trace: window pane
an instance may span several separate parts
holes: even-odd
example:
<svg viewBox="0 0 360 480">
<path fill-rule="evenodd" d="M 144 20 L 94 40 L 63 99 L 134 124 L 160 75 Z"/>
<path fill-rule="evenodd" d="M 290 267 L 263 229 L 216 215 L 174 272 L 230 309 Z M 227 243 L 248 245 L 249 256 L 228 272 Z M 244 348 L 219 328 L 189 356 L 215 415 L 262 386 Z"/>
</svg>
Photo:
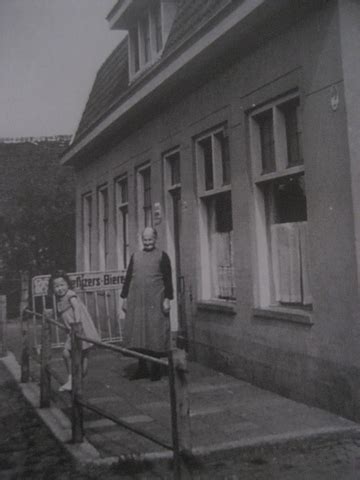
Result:
<svg viewBox="0 0 360 480">
<path fill-rule="evenodd" d="M 127 179 L 126 179 L 119 181 L 120 195 L 120 202 L 123 204 L 128 202 L 128 184 Z"/>
<path fill-rule="evenodd" d="M 307 217 L 307 213 L 304 176 L 292 176 L 274 182 L 272 187 L 274 204 L 274 223 L 282 223 L 306 221 Z"/>
<path fill-rule="evenodd" d="M 296 165 L 302 164 L 303 162 L 301 147 L 301 132 L 299 128 L 299 99 L 295 98 L 281 106 L 281 109 L 285 117 L 286 135 L 287 144 L 288 164 L 289 167 Z"/>
<path fill-rule="evenodd" d="M 216 195 L 207 200 L 207 210 L 209 230 L 210 248 L 210 254 L 209 263 L 211 266 L 212 297 L 227 300 L 235 300 L 235 284 L 233 260 L 233 254 L 232 239 L 233 235 L 232 226 L 232 216 L 231 195 L 230 191 Z"/>
<path fill-rule="evenodd" d="M 122 207 L 121 211 L 122 219 L 122 247 L 123 263 L 124 267 L 126 267 L 128 262 L 128 251 L 129 247 L 128 230 L 128 208 L 126 207 Z"/>
<path fill-rule="evenodd" d="M 144 226 L 146 227 L 152 225 L 152 212 L 151 189 L 151 173 L 150 168 L 145 169 L 147 170 L 142 171 L 143 185 L 143 193 L 144 203 L 143 207 L 144 211 Z"/>
<path fill-rule="evenodd" d="M 269 110 L 256 116 L 255 118 L 259 126 L 260 131 L 261 153 L 262 169 L 262 173 L 267 173 L 275 171 L 276 168 L 275 163 L 274 133 L 273 128 L 273 117 L 272 110 Z"/>
<path fill-rule="evenodd" d="M 151 180 L 150 169 L 147 169 L 142 172 L 143 179 L 144 197 L 144 207 L 148 207 L 151 206 Z"/>
<path fill-rule="evenodd" d="M 307 222 L 288 222 L 290 223 L 274 224 L 271 227 L 272 271 L 274 277 L 275 297 L 275 301 L 281 304 L 304 305 L 310 305 L 312 300 L 309 281 L 307 243 Z"/>
<path fill-rule="evenodd" d="M 141 31 L 142 41 L 143 55 L 144 63 L 148 62 L 150 58 L 150 37 L 149 24 L 149 20 L 148 16 L 145 16 L 141 21 Z"/>
<path fill-rule="evenodd" d="M 99 252 L 100 256 L 99 261 L 99 269 L 107 269 L 107 259 L 109 251 L 109 245 L 108 224 L 109 212 L 108 189 L 104 188 L 99 191 Z"/>
<path fill-rule="evenodd" d="M 199 144 L 202 147 L 204 165 L 205 181 L 205 190 L 210 190 L 214 188 L 213 160 L 212 148 L 212 144 L 211 137 L 207 137 L 206 139 L 200 141 Z"/>
<path fill-rule="evenodd" d="M 107 222 L 108 220 L 108 210 L 109 206 L 108 199 L 108 190 L 106 189 L 104 190 L 102 190 L 103 204 L 103 218 L 104 222 Z"/>
<path fill-rule="evenodd" d="M 229 141 L 227 136 L 225 136 L 224 132 L 222 132 L 216 135 L 220 143 L 221 149 L 222 173 L 222 177 L 223 185 L 227 185 L 230 184 L 231 180 L 231 171 L 229 151 Z"/>
<path fill-rule="evenodd" d="M 132 31 L 131 34 L 132 50 L 133 60 L 133 64 L 134 72 L 138 72 L 140 64 L 139 57 L 139 47 L 138 30 L 136 26 Z"/>
<path fill-rule="evenodd" d="M 168 160 L 170 165 L 171 181 L 171 185 L 177 185 L 181 183 L 180 172 L 180 156 L 179 152 L 177 152 L 168 157 Z"/>
<path fill-rule="evenodd" d="M 108 226 L 109 208 L 108 195 L 108 191 L 107 189 L 102 191 L 103 199 L 103 205 L 104 211 L 103 209 L 104 237 L 104 243 L 105 265 L 105 269 L 107 265 L 106 261 L 109 251 L 109 243 Z"/>
<path fill-rule="evenodd" d="M 91 243 L 92 237 L 92 196 L 89 195 L 84 197 L 83 216 L 83 231 L 84 253 L 84 268 L 90 270 L 91 268 L 91 255 L 92 247 Z"/>
<path fill-rule="evenodd" d="M 154 8 L 153 11 L 153 16 L 155 32 L 155 42 L 156 52 L 159 52 L 162 48 L 163 44 L 162 39 L 162 35 L 161 14 L 161 7 L 160 3 L 157 3 Z"/>
<path fill-rule="evenodd" d="M 216 222 L 216 230 L 219 232 L 228 232 L 233 229 L 232 222 L 232 211 L 231 192 L 226 192 L 216 196 L 215 202 Z"/>
</svg>

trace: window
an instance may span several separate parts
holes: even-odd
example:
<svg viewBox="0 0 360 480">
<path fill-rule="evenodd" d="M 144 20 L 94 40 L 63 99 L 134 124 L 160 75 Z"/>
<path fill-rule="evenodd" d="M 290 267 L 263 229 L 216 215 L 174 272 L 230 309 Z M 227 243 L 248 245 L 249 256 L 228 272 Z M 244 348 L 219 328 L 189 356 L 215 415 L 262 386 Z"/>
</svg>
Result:
<svg viewBox="0 0 360 480">
<path fill-rule="evenodd" d="M 154 38 L 155 50 L 156 52 L 160 52 L 163 46 L 162 24 L 161 7 L 160 3 L 156 3 L 153 7 L 151 13 L 152 23 L 154 34 Z"/>
<path fill-rule="evenodd" d="M 161 53 L 163 46 L 162 6 L 160 1 L 156 1 L 150 8 L 145 9 L 141 17 L 139 17 L 130 29 L 130 40 L 129 44 L 130 54 L 130 75 L 133 76 L 146 67 L 154 63 Z"/>
<path fill-rule="evenodd" d="M 90 193 L 84 195 L 82 201 L 82 209 L 83 215 L 82 214 L 83 245 L 83 262 L 85 271 L 91 271 L 92 263 L 92 194 Z"/>
<path fill-rule="evenodd" d="M 98 221 L 99 243 L 99 270 L 106 270 L 108 266 L 109 242 L 109 205 L 108 188 L 105 186 L 99 188 L 98 193 Z"/>
<path fill-rule="evenodd" d="M 309 284 L 307 244 L 307 212 L 303 156 L 301 146 L 301 122 L 299 96 L 290 95 L 251 113 L 250 120 L 251 148 L 255 187 L 256 234 L 257 235 L 259 302 L 262 307 L 274 305 L 299 306 L 310 305 L 312 301 Z"/>
<path fill-rule="evenodd" d="M 128 181 L 126 175 L 116 180 L 116 187 L 115 191 L 116 195 L 116 218 L 117 240 L 117 251 L 118 265 L 119 269 L 125 269 L 127 266 L 129 258 L 129 246 L 128 223 Z"/>
<path fill-rule="evenodd" d="M 196 139 L 196 151 L 198 174 L 198 189 L 200 205 L 200 228 L 202 289 L 201 294 L 203 300 L 212 299 L 227 301 L 234 301 L 236 297 L 235 287 L 233 253 L 233 236 L 230 163 L 228 139 L 224 127 Z"/>
<path fill-rule="evenodd" d="M 151 187 L 151 170 L 150 166 L 139 168 L 137 177 L 138 181 L 138 224 L 140 232 L 147 226 L 152 226 L 152 210 Z"/>
<path fill-rule="evenodd" d="M 145 15 L 140 21 L 139 26 L 139 32 L 141 41 L 140 46 L 141 64 L 145 64 L 149 62 L 151 53 L 150 36 L 150 31 L 149 16 Z"/>
<path fill-rule="evenodd" d="M 139 44 L 138 27 L 137 25 L 131 29 L 130 32 L 130 42 L 132 54 L 131 57 L 132 63 L 131 67 L 133 67 L 129 70 L 134 74 L 138 72 L 140 68 L 140 55 Z"/>
<path fill-rule="evenodd" d="M 166 161 L 166 168 L 168 179 L 167 184 L 169 189 L 173 189 L 180 186 L 181 182 L 180 171 L 180 151 L 175 151 L 175 152 L 168 154 L 164 157 Z"/>
</svg>

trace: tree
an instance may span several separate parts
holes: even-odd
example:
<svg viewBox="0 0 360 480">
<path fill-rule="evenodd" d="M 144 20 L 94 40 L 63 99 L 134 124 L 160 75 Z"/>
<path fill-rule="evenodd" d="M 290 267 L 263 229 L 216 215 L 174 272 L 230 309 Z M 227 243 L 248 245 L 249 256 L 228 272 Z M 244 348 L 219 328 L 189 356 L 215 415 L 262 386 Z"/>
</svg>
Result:
<svg viewBox="0 0 360 480">
<path fill-rule="evenodd" d="M 70 168 L 61 166 L 59 157 L 68 145 L 70 138 L 64 136 L 28 141 L 0 143 L 0 162 L 3 170 L 0 179 L 0 272 L 3 276 L 2 289 L 7 293 L 19 287 L 19 273 L 27 270 L 31 276 L 50 273 L 54 268 L 61 268 L 72 272 L 75 268 L 75 182 L 74 172 Z"/>
<path fill-rule="evenodd" d="M 30 182 L 24 182 L 15 200 L 17 211 L 12 217 L 4 219 L 3 224 L 2 247 L 4 265 L 6 271 L 15 271 L 28 270 L 32 275 L 47 273 L 56 267 L 60 267 L 69 270 L 74 269 L 75 235 L 75 212 L 74 197 L 69 195 L 68 190 L 63 188 L 66 179 L 60 177 L 58 183 L 51 191 L 39 185 L 35 186 Z"/>
</svg>

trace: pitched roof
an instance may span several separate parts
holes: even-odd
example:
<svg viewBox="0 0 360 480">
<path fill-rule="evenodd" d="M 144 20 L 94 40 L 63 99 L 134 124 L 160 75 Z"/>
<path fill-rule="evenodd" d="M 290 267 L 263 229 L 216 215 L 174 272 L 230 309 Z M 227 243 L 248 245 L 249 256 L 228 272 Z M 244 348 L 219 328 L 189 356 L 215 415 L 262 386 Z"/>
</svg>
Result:
<svg viewBox="0 0 360 480">
<path fill-rule="evenodd" d="M 98 71 L 88 99 L 75 136 L 74 142 L 97 120 L 105 113 L 119 95 L 127 89 L 129 83 L 128 68 L 128 41 L 127 36 L 114 50 L 102 65 Z"/>
<path fill-rule="evenodd" d="M 128 60 L 128 38 L 126 37 L 115 49 L 100 68 L 97 74 L 80 122 L 73 141 L 73 146 L 100 121 L 121 98 L 125 94 L 135 85 L 129 85 Z M 161 63 L 189 40 L 226 6 L 231 3 L 231 0 L 178 0 L 178 7 L 176 16 L 161 58 L 157 65 L 161 68 Z"/>
<path fill-rule="evenodd" d="M 195 35 L 209 20 L 231 2 L 227 0 L 180 0 L 176 17 L 164 49 L 163 57 L 167 56 L 175 50 L 187 40 Z"/>
</svg>

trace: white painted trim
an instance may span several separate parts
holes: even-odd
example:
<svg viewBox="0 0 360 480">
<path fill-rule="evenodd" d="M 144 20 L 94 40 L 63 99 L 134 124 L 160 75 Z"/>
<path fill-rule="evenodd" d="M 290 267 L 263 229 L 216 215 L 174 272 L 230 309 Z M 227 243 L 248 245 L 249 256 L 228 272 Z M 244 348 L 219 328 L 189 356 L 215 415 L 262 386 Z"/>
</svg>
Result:
<svg viewBox="0 0 360 480">
<path fill-rule="evenodd" d="M 254 188 L 254 209 L 256 252 L 256 263 L 257 273 L 254 286 L 255 297 L 257 306 L 263 308 L 267 308 L 273 303 L 272 280 L 276 283 L 276 275 L 273 269 L 273 265 L 269 246 L 271 245 L 269 230 L 269 224 L 273 221 L 266 217 L 266 201 L 264 197 L 264 189 L 262 188 L 266 182 L 271 182 L 280 178 L 284 178 L 294 175 L 304 174 L 304 165 L 298 165 L 288 168 L 286 133 L 286 129 L 284 116 L 279 107 L 285 104 L 290 100 L 295 98 L 299 98 L 299 92 L 294 92 L 267 103 L 258 109 L 252 111 L 249 116 L 250 134 L 250 149 Z M 255 116 L 271 109 L 273 116 L 273 130 L 275 146 L 275 171 L 270 173 L 262 174 L 260 139 L 259 129 Z"/>
<path fill-rule="evenodd" d="M 297 166 L 282 169 L 281 171 L 278 171 L 260 175 L 255 178 L 254 183 L 259 184 L 279 178 L 285 177 L 302 173 L 304 173 L 304 165 L 295 165 Z"/>
<path fill-rule="evenodd" d="M 149 95 L 161 84 L 176 74 L 184 65 L 188 63 L 227 32 L 239 23 L 257 8 L 265 2 L 265 0 L 246 0 L 233 11 L 214 28 L 181 54 L 157 75 L 149 81 L 141 88 L 119 106 L 115 111 L 111 113 L 78 143 L 71 148 L 62 158 L 62 164 L 66 164 L 70 160 L 106 129 L 143 99 Z"/>
<path fill-rule="evenodd" d="M 260 107 L 251 111 L 251 117 L 258 115 L 258 114 L 269 110 L 274 107 L 280 106 L 290 100 L 301 97 L 300 96 L 300 94 L 298 90 L 296 90 L 275 100 L 267 102 L 267 103 Z"/>
</svg>

